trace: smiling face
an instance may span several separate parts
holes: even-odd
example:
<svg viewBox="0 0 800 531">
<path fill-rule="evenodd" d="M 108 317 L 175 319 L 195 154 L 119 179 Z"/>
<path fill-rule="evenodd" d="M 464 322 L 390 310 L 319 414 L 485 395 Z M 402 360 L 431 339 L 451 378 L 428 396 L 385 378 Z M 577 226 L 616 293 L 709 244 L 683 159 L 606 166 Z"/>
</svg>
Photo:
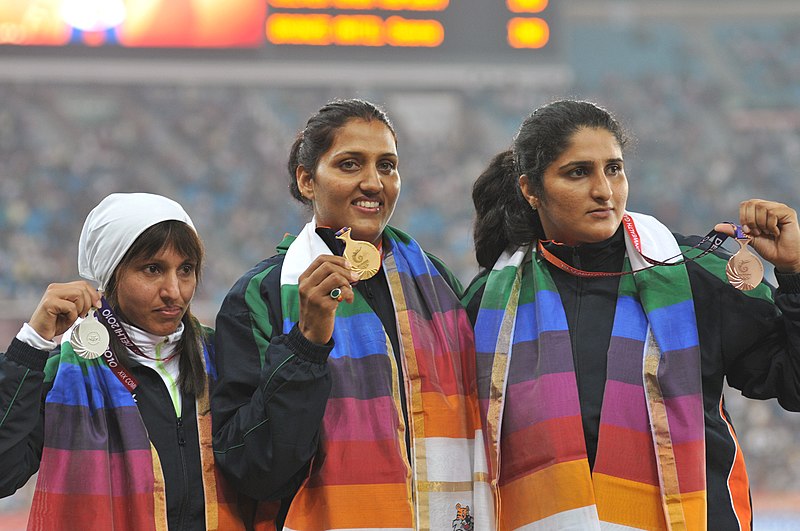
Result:
<svg viewBox="0 0 800 531">
<path fill-rule="evenodd" d="M 188 309 L 197 285 L 197 264 L 171 247 L 165 247 L 150 257 L 135 259 L 120 267 L 116 274 L 115 296 L 120 310 L 128 322 L 143 330 L 155 335 L 164 336 L 171 334 L 177 329 L 182 318 Z"/>
<path fill-rule="evenodd" d="M 526 175 L 520 176 L 520 186 L 524 196 L 538 211 L 546 237 L 571 246 L 602 241 L 611 237 L 620 225 L 625 210 L 628 193 L 628 185 L 623 166 L 622 150 L 614 134 L 605 129 L 582 127 L 573 134 L 567 147 L 553 163 L 548 166 L 543 175 L 543 195 L 536 197 Z"/>
<path fill-rule="evenodd" d="M 380 242 L 383 230 L 393 213 L 400 191 L 400 179 L 395 138 L 390 129 L 379 120 L 351 119 L 337 131 L 331 147 L 321 156 L 313 174 L 302 166 L 297 167 L 296 176 L 299 192 L 312 202 L 317 225 L 338 229 L 347 226 L 352 228 L 351 236 L 355 239 L 371 242 L 376 245 Z"/>
</svg>

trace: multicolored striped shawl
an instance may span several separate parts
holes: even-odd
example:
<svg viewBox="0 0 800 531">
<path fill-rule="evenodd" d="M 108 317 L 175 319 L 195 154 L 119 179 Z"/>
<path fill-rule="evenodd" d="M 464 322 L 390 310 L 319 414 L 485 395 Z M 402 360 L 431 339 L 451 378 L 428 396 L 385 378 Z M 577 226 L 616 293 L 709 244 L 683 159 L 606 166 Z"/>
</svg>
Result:
<svg viewBox="0 0 800 531">
<path fill-rule="evenodd" d="M 45 400 L 44 448 L 28 525 L 29 530 L 76 530 L 97 529 L 121 531 L 167 530 L 165 486 L 158 455 L 152 445 L 132 395 L 114 375 L 102 358 L 87 360 L 77 356 L 68 343 L 64 342 L 60 354 L 47 361 L 45 380 L 54 383 Z M 198 430 L 201 449 L 207 530 L 234 530 L 245 529 L 237 514 L 236 497 L 217 473 L 213 458 L 210 411 L 207 391 L 196 399 Z M 204 362 L 207 369 L 212 366 L 209 349 L 203 344 Z"/>
<path fill-rule="evenodd" d="M 502 530 L 523 529 L 692 529 L 706 529 L 705 448 L 699 345 L 692 295 L 685 266 L 659 267 L 621 277 L 609 349 L 595 470 L 589 469 L 567 320 L 560 296 L 545 264 L 526 247 L 502 255 L 488 276 L 476 323 L 479 392 L 488 441 L 492 482 L 498 501 L 497 528 Z M 631 241 L 639 237 L 644 255 L 663 261 L 680 254 L 672 233 L 652 217 L 629 213 L 635 224 L 632 236 L 626 234 L 627 270 L 648 266 Z"/>
<path fill-rule="evenodd" d="M 320 447 L 309 474 L 293 500 L 285 525 L 286 530 L 315 531 L 341 529 L 402 530 L 452 529 L 454 520 L 464 520 L 464 508 L 477 521 L 491 512 L 491 507 L 474 497 L 474 489 L 490 500 L 475 381 L 475 360 L 472 328 L 459 300 L 417 243 L 404 233 L 387 227 L 384 232 L 384 268 L 395 307 L 402 363 L 399 368 L 382 323 L 357 290 L 354 303 L 338 305 L 333 338 L 335 346 L 328 360 L 333 385 L 322 422 Z M 285 333 L 289 332 L 299 318 L 298 277 L 318 254 L 331 254 L 324 242 L 315 234 L 313 222 L 308 224 L 288 249 L 281 272 L 281 294 Z M 398 382 L 405 381 L 411 446 L 407 449 Z"/>
</svg>

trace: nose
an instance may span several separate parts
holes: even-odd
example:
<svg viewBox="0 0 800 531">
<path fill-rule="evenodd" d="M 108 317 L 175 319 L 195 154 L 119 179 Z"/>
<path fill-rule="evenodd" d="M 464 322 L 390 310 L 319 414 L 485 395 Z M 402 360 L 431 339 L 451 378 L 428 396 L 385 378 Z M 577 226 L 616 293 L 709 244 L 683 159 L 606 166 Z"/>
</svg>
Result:
<svg viewBox="0 0 800 531">
<path fill-rule="evenodd" d="M 592 180 L 592 188 L 591 192 L 594 199 L 605 202 L 609 200 L 613 195 L 613 191 L 610 182 L 606 175 L 601 172 L 597 172 Z"/>
<path fill-rule="evenodd" d="M 169 271 L 164 276 L 161 285 L 160 294 L 163 300 L 172 301 L 179 299 L 180 295 L 180 281 L 176 271 Z"/>
<path fill-rule="evenodd" d="M 362 191 L 369 194 L 374 194 L 380 192 L 383 188 L 383 184 L 379 172 L 375 166 L 370 166 L 364 171 L 360 186 Z"/>
</svg>

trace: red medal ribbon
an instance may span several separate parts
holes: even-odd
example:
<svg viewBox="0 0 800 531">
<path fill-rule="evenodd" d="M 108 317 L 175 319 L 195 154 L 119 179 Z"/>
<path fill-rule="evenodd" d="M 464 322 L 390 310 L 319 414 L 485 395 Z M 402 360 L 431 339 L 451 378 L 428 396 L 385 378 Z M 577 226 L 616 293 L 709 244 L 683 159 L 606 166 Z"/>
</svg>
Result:
<svg viewBox="0 0 800 531">
<path fill-rule="evenodd" d="M 538 240 L 537 245 L 537 250 L 541 256 L 551 264 L 572 275 L 585 278 L 616 277 L 639 272 L 658 266 L 672 266 L 681 265 L 699 258 L 718 249 L 728 236 L 723 233 L 712 230 L 705 236 L 692 248 L 695 249 L 707 242 L 711 242 L 710 246 L 695 257 L 689 258 L 684 257 L 681 261 L 674 262 L 670 261 L 683 255 L 682 253 L 663 261 L 656 260 L 648 257 L 642 253 L 641 238 L 636 229 L 634 220 L 626 213 L 622 220 L 623 226 L 628 234 L 632 243 L 643 259 L 652 265 L 636 270 L 621 272 L 611 272 L 587 271 L 576 268 L 566 263 L 544 247 L 544 243 L 550 243 L 561 246 L 565 244 L 551 240 Z"/>
</svg>

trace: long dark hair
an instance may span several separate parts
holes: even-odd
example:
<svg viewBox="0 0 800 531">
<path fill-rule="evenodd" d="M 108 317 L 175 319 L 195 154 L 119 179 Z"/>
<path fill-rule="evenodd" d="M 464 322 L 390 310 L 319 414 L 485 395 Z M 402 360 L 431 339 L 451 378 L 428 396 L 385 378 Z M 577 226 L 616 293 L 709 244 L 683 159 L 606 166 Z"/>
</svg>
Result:
<svg viewBox="0 0 800 531">
<path fill-rule="evenodd" d="M 154 256 L 163 249 L 171 249 L 190 260 L 196 264 L 195 273 L 198 285 L 200 283 L 204 252 L 203 244 L 195 230 L 185 223 L 177 220 L 168 220 L 156 224 L 145 230 L 132 244 L 116 268 L 106 288 L 105 295 L 114 312 L 124 321 L 128 320 L 121 312 L 117 295 L 119 276 L 131 263 Z M 205 338 L 205 332 L 199 322 L 193 315 L 189 307 L 182 318 L 184 332 L 176 348 L 179 356 L 179 373 L 178 386 L 182 392 L 196 396 L 203 394 L 206 381 L 202 358 L 203 354 L 200 340 Z M 112 350 L 126 367 L 130 365 L 127 350 L 113 333 L 111 335 Z"/>
<path fill-rule="evenodd" d="M 544 197 L 543 172 L 569 147 L 573 134 L 582 128 L 603 129 L 613 134 L 622 149 L 627 144 L 627 137 L 617 120 L 606 110 L 588 101 L 562 100 L 551 103 L 537 109 L 524 120 L 514 138 L 512 148 L 496 155 L 473 184 L 472 197 L 476 212 L 476 217 L 473 234 L 477 261 L 481 267 L 490 269 L 505 249 L 512 245 L 523 245 L 545 237 L 538 215 L 525 200 L 519 186 L 519 176 L 526 175 L 532 191 L 538 197 Z"/>
<path fill-rule="evenodd" d="M 396 145 L 397 139 L 393 125 L 384 111 L 368 101 L 357 99 L 333 100 L 324 106 L 315 114 L 309 118 L 305 128 L 297 134 L 296 138 L 291 148 L 287 167 L 290 179 L 289 186 L 292 196 L 299 201 L 308 205 L 310 201 L 301 194 L 296 181 L 296 171 L 299 166 L 303 166 L 310 174 L 313 179 L 318 162 L 322 155 L 330 148 L 334 141 L 336 132 L 351 120 L 356 119 L 367 121 L 378 120 L 387 126 L 394 138 Z"/>
</svg>

